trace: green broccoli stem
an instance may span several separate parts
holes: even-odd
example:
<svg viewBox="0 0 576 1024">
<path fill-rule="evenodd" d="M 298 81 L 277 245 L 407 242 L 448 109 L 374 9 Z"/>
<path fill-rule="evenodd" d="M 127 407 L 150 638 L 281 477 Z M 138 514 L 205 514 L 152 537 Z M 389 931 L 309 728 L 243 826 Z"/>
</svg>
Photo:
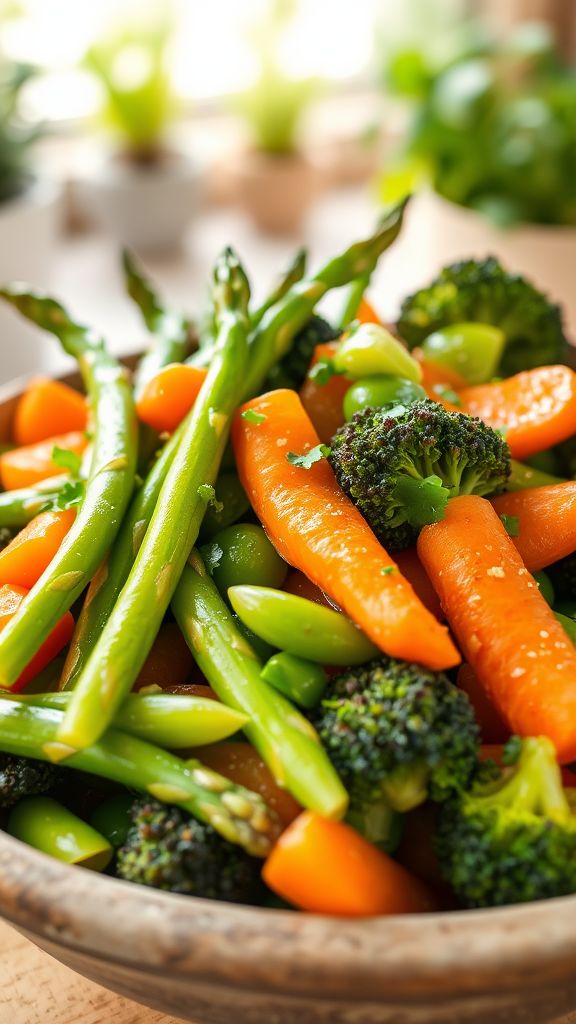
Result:
<svg viewBox="0 0 576 1024">
<path fill-rule="evenodd" d="M 60 742 L 59 736 L 64 714 L 56 709 L 28 705 L 6 698 L 0 698 L 0 750 L 9 754 L 51 762 L 63 762 L 63 766 L 80 770 L 147 793 L 161 802 L 177 804 L 205 823 L 209 824 L 227 840 L 242 846 L 254 856 L 266 856 L 278 832 L 276 817 L 267 808 L 261 797 L 233 783 L 195 761 L 184 761 L 154 745 L 116 729 L 110 729 L 97 743 L 80 752 L 75 752 Z"/>
<path fill-rule="evenodd" d="M 107 351 L 102 340 L 90 330 L 72 321 L 64 308 L 48 297 L 12 286 L 0 290 L 0 295 L 32 322 L 57 336 L 66 352 L 78 359 L 92 411 L 94 434 L 91 461 L 83 502 L 72 527 L 51 563 L 24 600 L 0 636 L 0 686 L 10 688 L 59 620 L 84 590 L 115 538 L 133 489 L 137 453 L 135 416 L 132 392 L 126 371 Z"/>
<path fill-rule="evenodd" d="M 128 250 L 124 250 L 122 260 L 126 290 L 140 310 L 145 324 L 152 337 L 151 346 L 140 361 L 134 375 L 134 389 L 136 397 L 140 395 L 147 382 L 167 364 L 182 361 L 187 353 L 191 326 L 188 318 L 166 307 L 138 266 L 133 256 Z"/>
<path fill-rule="evenodd" d="M 261 675 L 262 665 L 253 650 L 237 628 L 231 612 L 208 575 L 198 553 L 194 551 L 176 589 L 172 602 L 172 610 L 200 668 L 217 694 L 225 703 L 248 716 L 249 720 L 243 731 L 264 759 L 279 785 L 288 789 L 299 803 L 329 818 L 340 819 L 346 811 L 348 797 L 311 724 L 278 692 L 266 684 Z"/>
<path fill-rule="evenodd" d="M 18 489 L 0 493 L 0 528 L 4 527 L 20 529 L 33 519 L 45 506 L 53 503 L 58 497 L 62 489 L 70 479 L 65 476 L 58 476 L 41 482 L 33 487 Z"/>
<path fill-rule="evenodd" d="M 307 257 L 307 251 L 304 247 L 297 251 L 287 269 L 280 279 L 275 287 L 261 305 L 250 313 L 250 324 L 252 329 L 256 328 L 270 308 L 282 300 L 289 290 L 302 279 L 306 271 Z"/>
<path fill-rule="evenodd" d="M 241 399 L 248 358 L 247 325 L 248 283 L 243 270 L 231 250 L 226 250 L 215 266 L 214 293 L 219 332 L 212 364 L 194 407 L 186 418 L 180 445 L 164 481 L 147 530 L 127 580 L 74 689 L 61 726 L 60 739 L 69 746 L 81 749 L 96 742 L 114 718 L 118 707 L 133 685 L 157 633 L 189 554 L 197 538 L 206 507 L 210 500 L 229 432 L 232 416 Z"/>
<path fill-rule="evenodd" d="M 548 738 L 544 737 L 524 739 L 521 744 L 520 753 L 511 774 L 506 773 L 494 786 L 493 790 L 488 789 L 476 796 L 473 792 L 467 799 L 466 805 L 467 813 L 474 813 L 481 808 L 485 811 L 490 809 L 501 810 L 512 807 L 516 812 L 538 813 L 557 819 L 566 819 L 571 813 L 570 805 L 563 788 L 561 771 L 558 765 L 554 746 Z"/>
</svg>

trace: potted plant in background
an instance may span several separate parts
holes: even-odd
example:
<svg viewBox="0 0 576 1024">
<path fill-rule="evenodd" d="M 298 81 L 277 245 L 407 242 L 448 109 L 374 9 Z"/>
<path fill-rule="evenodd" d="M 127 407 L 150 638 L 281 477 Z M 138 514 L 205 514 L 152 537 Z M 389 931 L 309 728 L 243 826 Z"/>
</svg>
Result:
<svg viewBox="0 0 576 1024">
<path fill-rule="evenodd" d="M 565 64 L 546 25 L 522 22 L 504 39 L 493 38 L 482 26 L 464 23 L 440 53 L 431 40 L 421 47 L 405 47 L 388 57 L 385 80 L 392 92 L 412 104 L 408 127 L 397 157 L 383 173 L 382 193 L 385 200 L 423 181 L 427 183 L 412 212 L 418 223 L 418 276 L 427 276 L 443 263 L 466 254 L 483 255 L 490 251 L 546 288 L 556 300 L 565 301 L 572 330 L 576 334 L 576 310 L 574 300 L 574 269 L 576 258 L 576 69 Z M 403 244 L 414 244 L 415 238 L 406 237 Z"/>
<path fill-rule="evenodd" d="M 236 159 L 233 173 L 239 200 L 259 229 L 272 233 L 299 233 L 305 216 L 319 189 L 320 173 L 316 165 L 308 158 L 301 145 L 302 118 L 318 90 L 319 82 L 312 78 L 292 78 L 282 67 L 280 53 L 283 35 L 295 9 L 292 0 L 272 0 L 265 14 L 252 29 L 252 43 L 257 71 L 253 84 L 235 98 L 235 108 L 244 119 L 249 133 L 250 144 Z"/>
<path fill-rule="evenodd" d="M 178 108 L 169 68 L 173 23 L 169 8 L 161 7 L 150 15 L 143 10 L 139 19 L 112 24 L 107 33 L 92 45 L 84 62 L 100 84 L 102 92 L 102 120 L 116 140 L 116 147 L 83 185 L 82 195 L 90 213 L 125 246 L 146 249 L 172 249 L 180 244 L 199 203 L 200 173 L 197 164 L 169 141 L 169 130 Z"/>
</svg>

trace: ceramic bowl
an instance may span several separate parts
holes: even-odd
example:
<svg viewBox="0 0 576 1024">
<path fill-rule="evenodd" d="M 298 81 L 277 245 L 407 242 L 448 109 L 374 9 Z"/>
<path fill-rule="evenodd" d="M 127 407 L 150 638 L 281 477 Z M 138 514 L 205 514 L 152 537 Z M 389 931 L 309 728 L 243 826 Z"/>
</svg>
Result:
<svg viewBox="0 0 576 1024">
<path fill-rule="evenodd" d="M 157 892 L 59 863 L 0 832 L 0 915 L 47 952 L 81 974 L 142 1003 L 196 1024 L 521 1024 L 555 1022 L 576 1008 L 576 897 L 496 910 L 360 920 L 346 920 L 244 907 Z M 0 439 L 8 437 L 10 420 L 21 383 L 0 390 Z"/>
</svg>

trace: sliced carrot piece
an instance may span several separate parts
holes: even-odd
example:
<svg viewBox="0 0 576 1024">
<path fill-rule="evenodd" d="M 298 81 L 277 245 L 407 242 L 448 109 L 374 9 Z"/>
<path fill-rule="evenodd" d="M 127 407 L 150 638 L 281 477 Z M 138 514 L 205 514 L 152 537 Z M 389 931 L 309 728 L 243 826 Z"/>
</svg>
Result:
<svg viewBox="0 0 576 1024">
<path fill-rule="evenodd" d="M 12 692 L 19 692 L 61 652 L 71 640 L 75 624 L 71 612 L 66 612 L 64 616 L 60 619 L 52 631 L 15 682 L 10 688 Z M 0 632 L 17 611 L 22 601 L 28 592 L 26 588 L 6 584 L 0 587 Z"/>
<path fill-rule="evenodd" d="M 136 405 L 137 414 L 140 420 L 160 432 L 173 432 L 193 406 L 207 374 L 207 370 L 184 364 L 173 363 L 165 367 L 146 383 Z"/>
<path fill-rule="evenodd" d="M 342 375 L 334 375 L 323 385 L 316 380 L 307 377 L 300 391 L 300 398 L 316 430 L 321 441 L 328 444 L 338 428 L 344 423 L 343 400 L 352 382 Z M 311 362 L 311 368 L 320 360 L 332 358 L 337 348 L 337 341 L 316 345 Z"/>
<path fill-rule="evenodd" d="M 37 377 L 30 382 L 17 404 L 13 426 L 13 437 L 17 446 L 32 445 L 49 438 L 55 434 L 83 431 L 87 428 L 87 405 L 85 397 L 67 385 L 49 378 Z"/>
<path fill-rule="evenodd" d="M 61 474 L 64 471 L 53 462 L 52 455 L 55 447 L 65 449 L 81 455 L 87 447 L 88 441 L 86 435 L 80 432 L 71 432 L 65 434 L 53 436 L 36 444 L 12 449 L 0 454 L 0 482 L 5 490 L 10 490 L 32 486 L 42 480 Z"/>
<path fill-rule="evenodd" d="M 512 539 L 527 568 L 532 572 L 542 569 L 576 551 L 576 480 L 510 493 L 492 499 L 492 504 L 499 516 L 507 516 L 517 520 L 517 528 L 512 535 Z"/>
<path fill-rule="evenodd" d="M 52 560 L 77 515 L 73 509 L 58 511 L 49 511 L 41 513 L 28 523 L 0 553 L 0 586 L 4 584 L 13 584 L 30 589 L 38 580 Z"/>
</svg>

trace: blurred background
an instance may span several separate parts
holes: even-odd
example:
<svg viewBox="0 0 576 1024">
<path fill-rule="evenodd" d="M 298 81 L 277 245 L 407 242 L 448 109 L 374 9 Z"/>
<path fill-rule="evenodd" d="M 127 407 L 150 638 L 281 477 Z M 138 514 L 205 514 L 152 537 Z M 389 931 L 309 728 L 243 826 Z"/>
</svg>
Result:
<svg viewBox="0 0 576 1024">
<path fill-rule="evenodd" d="M 20 278 L 50 289 L 107 336 L 116 352 L 136 350 L 144 333 L 121 287 L 120 246 L 133 248 L 173 302 L 192 312 L 202 304 L 210 265 L 224 244 L 236 246 L 250 270 L 256 296 L 263 294 L 299 243 L 307 244 L 318 262 L 370 229 L 384 204 L 415 190 L 405 233 L 381 265 L 370 294 L 382 317 L 393 317 L 401 298 L 452 258 L 496 253 L 512 268 L 531 275 L 565 306 L 569 325 L 576 335 L 576 4 L 571 0 L 238 0 L 97 0 L 0 0 L 0 282 Z M 2 308 L 0 312 L 0 381 L 33 369 L 58 368 L 65 363 L 50 339 L 37 335 Z"/>
</svg>

